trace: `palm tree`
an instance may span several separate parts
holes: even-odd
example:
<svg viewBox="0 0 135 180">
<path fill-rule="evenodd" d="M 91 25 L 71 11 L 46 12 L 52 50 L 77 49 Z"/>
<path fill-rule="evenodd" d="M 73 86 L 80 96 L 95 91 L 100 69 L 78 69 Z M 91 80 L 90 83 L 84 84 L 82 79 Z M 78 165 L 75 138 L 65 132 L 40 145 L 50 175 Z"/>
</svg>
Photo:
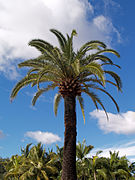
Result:
<svg viewBox="0 0 135 180">
<path fill-rule="evenodd" d="M 76 146 L 76 153 L 77 159 L 76 163 L 77 173 L 77 178 L 83 180 L 87 179 L 89 176 L 89 162 L 87 156 L 94 147 L 92 145 L 88 145 L 87 147 L 86 142 L 86 140 L 84 139 L 82 143 L 78 142 L 78 144 Z"/>
<path fill-rule="evenodd" d="M 42 143 L 38 143 L 37 146 L 33 146 L 30 150 L 23 164 L 20 168 L 21 169 L 23 169 L 23 172 L 21 176 L 20 175 L 20 180 L 26 179 L 35 180 L 47 180 L 51 179 L 52 180 L 56 178 L 52 176 L 57 173 L 57 168 L 55 167 L 55 163 L 56 157 L 54 153 L 53 152 L 49 154 L 47 153 L 41 144 Z M 30 145 L 26 146 L 26 150 L 27 152 L 27 147 Z M 23 155 L 24 157 L 24 154 Z"/>
<path fill-rule="evenodd" d="M 110 174 L 112 178 L 113 179 L 115 180 L 124 179 L 126 180 L 130 178 L 131 174 L 130 173 L 129 161 L 127 160 L 126 156 L 119 157 L 119 152 L 114 152 L 116 151 L 112 152 L 110 150 L 110 155 L 109 166 L 111 167 L 107 168 L 110 170 Z"/>
<path fill-rule="evenodd" d="M 74 51 L 73 46 L 73 37 L 77 35 L 75 29 L 72 32 L 70 37 L 67 33 L 67 37 L 57 30 L 51 29 L 50 31 L 57 37 L 60 47 L 55 47 L 50 43 L 40 39 L 35 39 L 30 41 L 29 45 L 35 48 L 40 51 L 41 55 L 34 59 L 30 59 L 23 62 L 18 65 L 20 67 L 30 67 L 30 69 L 25 77 L 18 82 L 14 88 L 11 94 L 11 101 L 15 98 L 19 90 L 27 85 L 31 84 L 33 86 L 37 85 L 37 92 L 32 100 L 32 104 L 35 105 L 37 99 L 44 93 L 49 90 L 53 89 L 58 88 L 58 94 L 55 95 L 54 110 L 56 116 L 59 103 L 62 98 L 64 99 L 64 112 L 65 134 L 63 155 L 62 176 L 62 180 L 77 180 L 76 169 L 76 134 L 77 136 L 76 127 L 76 98 L 80 105 L 82 112 L 84 120 L 85 122 L 84 109 L 84 103 L 82 95 L 84 93 L 88 95 L 91 99 L 98 110 L 98 104 L 103 108 L 108 119 L 106 110 L 102 102 L 98 97 L 92 90 L 96 90 L 100 91 L 104 93 L 110 97 L 114 103 L 119 112 L 119 108 L 114 98 L 106 90 L 105 84 L 109 83 L 115 86 L 121 91 L 121 81 L 119 76 L 113 71 L 105 70 L 109 65 L 119 67 L 119 66 L 113 63 L 111 59 L 104 55 L 104 53 L 112 53 L 119 57 L 120 57 L 116 51 L 111 49 L 107 49 L 105 44 L 99 41 L 90 41 L 86 43 L 76 52 Z M 106 74 L 110 75 L 115 82 L 105 79 Z M 43 88 L 39 85 L 45 83 L 45 81 L 47 86 Z"/>
<path fill-rule="evenodd" d="M 20 167 L 22 166 L 24 161 L 24 157 L 16 155 L 15 155 L 11 157 L 9 161 L 8 160 L 5 166 L 6 172 L 4 176 L 4 178 L 5 180 L 9 180 L 13 178 L 14 180 L 18 180 L 22 174 L 23 172 L 23 168 Z"/>
</svg>

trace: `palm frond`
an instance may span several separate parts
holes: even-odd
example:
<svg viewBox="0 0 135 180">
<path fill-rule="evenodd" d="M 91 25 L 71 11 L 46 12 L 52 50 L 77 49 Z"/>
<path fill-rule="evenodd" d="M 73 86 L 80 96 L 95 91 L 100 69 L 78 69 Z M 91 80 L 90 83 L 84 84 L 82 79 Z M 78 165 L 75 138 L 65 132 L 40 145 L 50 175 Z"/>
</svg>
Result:
<svg viewBox="0 0 135 180">
<path fill-rule="evenodd" d="M 121 91 L 122 85 L 122 83 L 120 77 L 118 76 L 119 75 L 112 71 L 104 71 L 105 73 L 110 75 L 115 81 L 117 85 L 119 91 L 120 89 Z"/>
<path fill-rule="evenodd" d="M 81 109 L 84 121 L 84 125 L 85 124 L 85 120 L 84 107 L 84 101 L 82 97 L 83 96 L 77 96 L 77 99 L 79 102 Z"/>
<path fill-rule="evenodd" d="M 36 80 L 38 76 L 37 74 L 31 74 L 28 76 L 26 76 L 18 82 L 14 88 L 13 88 L 10 98 L 11 102 L 17 95 L 19 90 L 24 87 L 35 81 L 36 81 Z"/>
<path fill-rule="evenodd" d="M 43 67 L 47 64 L 45 63 L 49 63 L 47 62 L 49 61 L 45 62 L 45 59 L 46 61 L 49 57 L 45 55 L 42 55 L 38 57 L 33 59 L 29 59 L 18 64 L 19 69 L 20 68 L 25 67 L 34 67 L 35 68 L 39 67 Z"/>
<path fill-rule="evenodd" d="M 102 69 L 100 64 L 93 62 L 85 66 L 80 68 L 81 73 L 82 72 L 86 70 L 90 71 L 91 73 L 97 75 L 101 80 L 104 86 L 105 84 L 104 72 L 103 69 Z"/>
<path fill-rule="evenodd" d="M 49 91 L 51 89 L 55 89 L 53 88 L 57 87 L 57 85 L 53 83 L 54 84 L 49 85 L 45 88 L 39 89 L 38 90 L 34 96 L 32 100 L 32 105 L 34 106 L 38 98 L 45 92 Z"/>
<path fill-rule="evenodd" d="M 59 78 L 63 77 L 63 75 L 61 71 L 55 66 L 53 66 L 47 65 L 49 66 L 45 66 L 47 67 L 43 69 L 38 73 L 37 83 L 38 89 L 39 87 L 39 83 L 43 76 L 44 76 L 48 77 L 45 75 L 48 75 L 48 73 L 54 75 L 52 76 L 57 76 L 55 77 Z"/>
<path fill-rule="evenodd" d="M 113 61 L 109 58 L 107 56 L 101 55 L 93 55 L 94 58 L 92 59 L 97 60 L 101 60 L 103 62 L 110 62 L 108 63 L 113 64 Z"/>
<path fill-rule="evenodd" d="M 57 38 L 60 46 L 63 52 L 65 50 L 65 46 L 67 42 L 66 38 L 65 38 L 61 32 L 55 29 L 50 29 L 50 30 L 54 35 L 55 33 L 55 35 Z"/>
<path fill-rule="evenodd" d="M 108 121 L 109 119 L 109 118 L 106 110 L 100 99 L 98 97 L 94 92 L 90 92 L 86 87 L 86 89 L 82 89 L 82 92 L 86 93 L 92 100 L 94 104 L 96 107 L 97 110 L 98 108 L 97 103 L 99 103 L 103 109 L 106 115 Z"/>
<path fill-rule="evenodd" d="M 97 41 L 90 41 L 86 43 L 79 49 L 79 52 L 82 52 L 86 49 L 90 50 L 87 48 L 97 49 L 98 45 L 99 46 L 103 48 L 106 48 L 106 46 L 103 42 Z"/>
<path fill-rule="evenodd" d="M 115 100 L 111 95 L 112 94 L 110 94 L 105 90 L 101 88 L 95 88 L 103 92 L 109 96 L 111 98 L 115 105 L 118 112 L 119 112 L 119 107 Z"/>
<path fill-rule="evenodd" d="M 52 46 L 49 42 L 39 39 L 33 39 L 33 40 L 29 42 L 29 45 L 36 48 L 37 49 L 43 54 L 44 54 L 44 49 L 48 50 L 49 51 L 50 51 L 54 48 L 53 45 Z"/>
<path fill-rule="evenodd" d="M 103 63 L 100 65 L 104 66 L 102 65 L 110 65 L 118 67 L 119 69 L 122 68 L 118 65 L 113 63 Z"/>
<path fill-rule="evenodd" d="M 56 94 L 54 98 L 54 112 L 56 116 L 57 114 L 58 106 L 62 97 L 60 94 Z"/>
<path fill-rule="evenodd" d="M 94 55 L 98 55 L 102 53 L 111 53 L 117 56 L 118 57 L 120 57 L 120 54 L 116 51 L 112 49 L 103 49 L 105 50 L 101 50 L 94 54 Z"/>
</svg>

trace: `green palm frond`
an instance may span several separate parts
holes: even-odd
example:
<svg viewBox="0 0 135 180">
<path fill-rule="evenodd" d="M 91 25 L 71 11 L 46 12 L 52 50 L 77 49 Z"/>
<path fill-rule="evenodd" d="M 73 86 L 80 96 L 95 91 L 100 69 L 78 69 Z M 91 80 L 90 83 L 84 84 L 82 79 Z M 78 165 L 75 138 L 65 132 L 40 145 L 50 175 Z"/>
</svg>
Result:
<svg viewBox="0 0 135 180">
<path fill-rule="evenodd" d="M 79 102 L 81 109 L 84 121 L 84 125 L 85 124 L 85 120 L 84 107 L 84 101 L 82 97 L 83 96 L 77 96 L 77 99 Z"/>
<path fill-rule="evenodd" d="M 27 60 L 20 63 L 18 65 L 19 68 L 25 67 L 29 67 L 40 68 L 38 67 L 42 68 L 45 67 L 46 64 L 51 63 L 49 61 L 49 57 L 44 55 L 42 55 L 37 58 Z M 48 61 L 45 61 L 46 60 Z"/>
<path fill-rule="evenodd" d="M 41 172 L 45 180 L 49 180 L 47 174 L 44 170 L 41 170 Z"/>
<path fill-rule="evenodd" d="M 122 87 L 122 83 L 120 77 L 118 76 L 119 75 L 112 71 L 105 71 L 107 70 L 103 71 L 107 74 L 109 74 L 115 81 L 117 85 L 119 91 L 120 90 L 121 90 Z"/>
<path fill-rule="evenodd" d="M 48 65 L 49 66 L 45 66 L 47 67 L 38 72 L 37 85 L 39 89 L 39 85 L 40 81 L 43 77 L 47 77 L 49 73 L 50 76 L 50 74 L 58 78 L 55 79 L 59 78 L 59 79 L 63 77 L 64 77 L 62 73 L 57 67 Z"/>
<path fill-rule="evenodd" d="M 46 89 L 44 88 L 40 89 L 39 89 L 34 96 L 32 100 L 32 105 L 34 106 L 38 98 L 45 92 L 46 92 Z"/>
<path fill-rule="evenodd" d="M 32 68 L 27 72 L 27 76 L 29 76 L 31 73 L 36 72 L 37 72 L 41 69 L 37 68 Z"/>
<path fill-rule="evenodd" d="M 43 75 L 39 80 L 39 75 L 36 80 L 32 82 L 31 86 L 33 87 L 33 86 L 37 85 L 37 83 L 50 82 L 48 81 L 56 83 L 62 80 L 57 76 L 55 75 L 57 74 L 48 73 L 47 75 Z M 38 82 L 37 81 L 38 79 Z"/>
<path fill-rule="evenodd" d="M 67 33 L 67 43 L 65 47 L 64 57 L 67 59 L 69 66 L 71 63 L 74 55 L 73 50 L 73 46 L 72 35 L 70 38 Z"/>
<path fill-rule="evenodd" d="M 98 55 L 102 53 L 111 53 L 117 56 L 118 57 L 120 57 L 120 54 L 116 51 L 112 49 L 103 49 L 105 50 L 101 50 L 94 54 L 94 55 Z"/>
<path fill-rule="evenodd" d="M 112 100 L 114 103 L 116 107 L 118 112 L 119 112 L 119 107 L 115 100 L 111 95 L 112 94 L 110 94 L 105 90 L 101 88 L 95 88 L 103 92 L 109 96 Z"/>
<path fill-rule="evenodd" d="M 98 174 L 98 176 L 100 176 L 104 178 L 104 180 L 108 180 L 107 179 L 106 169 L 98 169 L 96 170 Z"/>
<path fill-rule="evenodd" d="M 97 60 L 101 60 L 103 62 L 110 62 L 108 63 L 113 64 L 113 61 L 109 58 L 107 56 L 101 55 L 93 55 L 94 58 L 92 59 Z"/>
<path fill-rule="evenodd" d="M 117 84 L 113 83 L 112 81 L 106 80 L 105 79 L 106 83 L 109 83 L 113 85 L 119 89 L 117 90 L 119 90 L 122 92 L 121 88 L 120 90 Z"/>
<path fill-rule="evenodd" d="M 33 82 L 34 80 L 35 82 L 38 76 L 37 74 L 31 74 L 28 76 L 26 76 L 18 82 L 14 88 L 13 88 L 10 98 L 11 101 L 16 97 L 19 90 L 25 86 L 26 86 Z"/>
<path fill-rule="evenodd" d="M 81 78 L 80 82 L 83 83 L 87 82 L 86 83 L 90 82 L 94 83 L 99 84 L 102 86 L 103 86 L 103 84 L 99 79 L 91 77 L 85 77 L 87 78 L 83 77 L 85 78 Z M 105 81 L 106 83 L 106 80 Z"/>
<path fill-rule="evenodd" d="M 73 69 L 73 70 L 75 73 L 77 77 L 80 73 L 80 63 L 79 59 L 76 59 L 71 65 Z"/>
<path fill-rule="evenodd" d="M 97 75 L 100 79 L 102 82 L 104 86 L 105 84 L 104 72 L 103 69 L 102 69 L 100 64 L 93 62 L 85 66 L 80 68 L 81 73 L 82 72 L 86 70 L 90 71 L 91 73 Z"/>
<path fill-rule="evenodd" d="M 101 66 L 106 65 L 112 65 L 120 69 L 122 68 L 118 65 L 113 63 L 102 63 Z"/>
<path fill-rule="evenodd" d="M 109 118 L 106 110 L 104 106 L 101 101 L 95 93 L 88 90 L 90 89 L 86 88 L 81 90 L 83 91 L 82 92 L 86 93 L 92 100 L 94 104 L 96 107 L 97 110 L 98 108 L 97 103 L 100 104 L 104 111 L 106 115 L 108 121 L 109 119 Z"/>
<path fill-rule="evenodd" d="M 97 41 L 90 41 L 86 43 L 79 49 L 79 52 L 82 52 L 86 50 L 89 50 L 89 48 L 92 49 L 97 49 L 98 45 L 99 46 L 103 48 L 106 48 L 106 46 L 103 42 Z"/>
<path fill-rule="evenodd" d="M 57 85 L 53 83 L 54 84 L 49 85 L 45 88 L 39 89 L 34 96 L 32 100 L 32 105 L 34 106 L 38 98 L 45 92 L 49 91 L 51 89 L 55 89 L 53 88 L 57 87 Z"/>
<path fill-rule="evenodd" d="M 56 116 L 57 114 L 57 112 L 58 106 L 62 97 L 60 94 L 56 94 L 54 98 L 54 112 Z"/>
<path fill-rule="evenodd" d="M 87 155 L 88 155 L 90 151 L 95 147 L 91 145 L 90 145 L 84 148 L 84 154 Z"/>
<path fill-rule="evenodd" d="M 99 88 L 99 86 L 95 84 L 91 83 L 92 84 L 81 83 L 84 85 L 81 87 L 85 87 L 86 89 L 91 88 L 95 89 Z"/>
<path fill-rule="evenodd" d="M 43 54 L 44 54 L 44 50 L 46 49 L 46 50 L 50 51 L 54 48 L 53 45 L 50 44 L 50 43 L 40 39 L 33 39 L 33 40 L 29 42 L 29 45 L 36 48 Z"/>
<path fill-rule="evenodd" d="M 40 39 L 38 43 L 38 40 L 34 40 L 30 42 L 30 46 L 31 45 L 37 48 L 38 50 L 39 48 L 42 53 L 43 54 L 47 55 L 49 61 L 50 61 L 56 65 L 59 65 L 60 67 L 61 63 L 60 60 L 57 58 L 55 53 L 53 53 L 54 51 L 54 49 L 57 50 L 54 48 L 49 48 L 43 45 L 44 44 L 40 42 Z"/>
<path fill-rule="evenodd" d="M 54 35 L 55 33 L 55 35 L 57 38 L 60 46 L 63 52 L 65 50 L 65 46 L 67 42 L 66 38 L 64 37 L 62 33 L 55 29 L 50 29 L 50 30 Z"/>
</svg>

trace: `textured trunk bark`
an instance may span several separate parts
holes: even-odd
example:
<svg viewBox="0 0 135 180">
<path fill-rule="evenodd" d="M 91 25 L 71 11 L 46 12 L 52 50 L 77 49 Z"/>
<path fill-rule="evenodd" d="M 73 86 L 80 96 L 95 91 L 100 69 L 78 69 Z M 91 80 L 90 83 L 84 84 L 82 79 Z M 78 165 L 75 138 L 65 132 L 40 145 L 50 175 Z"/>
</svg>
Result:
<svg viewBox="0 0 135 180">
<path fill-rule="evenodd" d="M 64 106 L 65 110 L 64 114 L 65 132 L 64 142 L 63 159 L 62 172 L 62 176 L 61 180 L 75 180 L 77 179 L 76 170 L 76 134 L 77 136 L 76 127 L 76 102 L 75 97 L 71 95 L 72 96 L 65 96 L 64 99 Z"/>
</svg>

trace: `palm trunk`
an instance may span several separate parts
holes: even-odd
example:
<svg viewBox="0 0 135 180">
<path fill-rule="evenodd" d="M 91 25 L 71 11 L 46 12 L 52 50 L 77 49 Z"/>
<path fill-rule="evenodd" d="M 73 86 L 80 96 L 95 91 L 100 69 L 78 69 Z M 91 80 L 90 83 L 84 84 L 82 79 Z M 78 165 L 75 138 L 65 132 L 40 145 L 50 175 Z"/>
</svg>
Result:
<svg viewBox="0 0 135 180">
<path fill-rule="evenodd" d="M 63 157 L 62 172 L 62 176 L 61 180 L 75 180 L 77 179 L 76 170 L 76 134 L 77 136 L 76 127 L 76 102 L 75 97 L 71 95 L 72 96 L 65 96 L 64 99 L 64 106 L 65 110 L 64 115 L 65 131 L 64 144 Z"/>
<path fill-rule="evenodd" d="M 94 169 L 94 180 L 96 180 L 96 173 Z"/>
</svg>

